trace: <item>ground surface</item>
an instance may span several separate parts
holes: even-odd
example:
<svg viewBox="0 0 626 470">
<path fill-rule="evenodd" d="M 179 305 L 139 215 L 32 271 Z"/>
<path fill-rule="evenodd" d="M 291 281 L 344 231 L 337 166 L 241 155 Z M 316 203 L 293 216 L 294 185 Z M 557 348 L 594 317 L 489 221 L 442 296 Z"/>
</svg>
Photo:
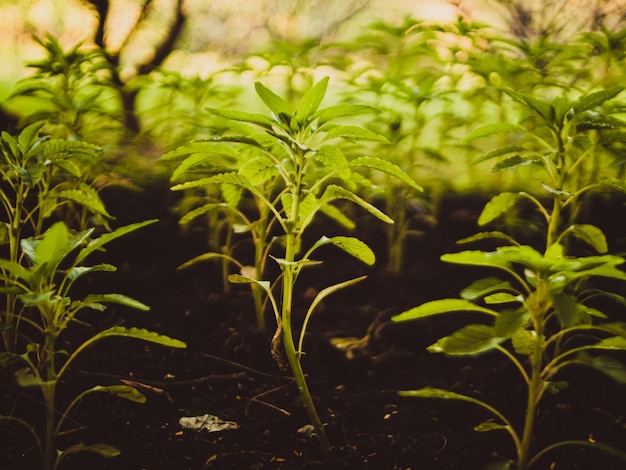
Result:
<svg viewBox="0 0 626 470">
<path fill-rule="evenodd" d="M 296 315 L 300 319 L 309 294 L 335 281 L 368 274 L 368 280 L 330 298 L 313 318 L 306 338 L 303 364 L 314 399 L 333 446 L 331 455 L 323 455 L 316 440 L 297 431 L 308 422 L 293 381 L 271 358 L 268 344 L 274 331 L 256 332 L 249 291 L 239 286 L 224 296 L 217 269 L 208 264 L 177 272 L 176 266 L 203 251 L 204 234 L 180 231 L 175 214 L 170 213 L 171 195 L 164 189 L 143 194 L 113 192 L 104 196 L 119 225 L 158 216 L 160 222 L 110 246 L 105 258 L 120 268 L 117 273 L 94 278 L 80 288 L 91 291 L 124 293 L 150 304 L 152 312 L 140 313 L 112 307 L 105 313 L 89 319 L 94 329 L 73 332 L 65 339 L 69 347 L 86 334 L 119 323 L 146 328 L 187 341 L 188 349 L 174 350 L 132 340 L 109 340 L 87 351 L 60 387 L 60 403 L 77 391 L 96 384 L 136 383 L 149 400 L 142 405 L 107 396 L 90 396 L 73 413 L 71 425 L 60 438 L 60 447 L 77 442 L 106 442 L 119 448 L 123 453 L 110 461 L 91 454 L 78 454 L 65 461 L 65 469 L 144 469 L 148 470 L 223 469 L 384 469 L 469 470 L 485 468 L 489 463 L 514 457 L 514 449 L 505 432 L 478 433 L 473 427 L 491 417 L 471 404 L 401 398 L 397 390 L 435 386 L 469 394 L 493 403 L 519 423 L 524 403 L 523 388 L 515 371 L 499 356 L 493 354 L 461 360 L 430 354 L 424 348 L 461 325 L 458 318 L 398 324 L 389 322 L 391 316 L 426 300 L 455 295 L 477 274 L 469 269 L 442 264 L 438 259 L 443 252 L 458 250 L 453 241 L 475 231 L 475 218 L 481 205 L 470 199 L 452 198 L 441 208 L 439 221 L 408 246 L 404 276 L 391 276 L 382 269 L 383 263 L 367 269 L 338 252 L 327 253 L 326 264 L 314 268 L 303 278 Z M 562 439 L 599 440 L 626 450 L 626 388 L 609 381 L 597 373 L 573 369 L 562 377 L 572 384 L 560 394 L 547 397 L 541 407 L 536 434 L 536 449 Z M 537 463 L 537 469 L 622 469 L 620 461 L 591 449 L 572 448 L 551 454 Z M 5 425 L 0 469 L 40 469 L 28 435 Z M 238 428 L 214 433 L 184 429 L 178 424 L 181 417 L 209 414 L 237 423 Z M 383 233 L 376 223 L 365 223 L 359 233 L 379 254 L 384 252 Z M 370 331 L 369 340 L 349 355 L 332 345 L 331 338 L 363 337 Z M 17 404 L 36 420 L 38 404 L 25 394 Z M 2 407 L 11 394 L 6 385 L 2 390 Z"/>
</svg>

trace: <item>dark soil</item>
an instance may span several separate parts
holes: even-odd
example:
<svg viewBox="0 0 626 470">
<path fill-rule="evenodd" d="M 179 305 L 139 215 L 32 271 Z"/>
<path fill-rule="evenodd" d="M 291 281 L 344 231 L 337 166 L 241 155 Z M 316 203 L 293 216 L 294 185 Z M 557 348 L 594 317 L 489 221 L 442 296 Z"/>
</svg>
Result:
<svg viewBox="0 0 626 470">
<path fill-rule="evenodd" d="M 366 268 L 339 252 L 328 250 L 322 265 L 312 268 L 301 280 L 296 315 L 300 321 L 310 294 L 332 283 L 367 273 L 369 279 L 329 298 L 312 319 L 305 342 L 304 370 L 333 448 L 330 455 L 323 455 L 316 439 L 297 431 L 308 422 L 293 380 L 271 358 L 269 345 L 274 324 L 268 315 L 269 332 L 256 332 L 251 296 L 245 287 L 233 286 L 230 294 L 224 294 L 218 268 L 210 263 L 179 272 L 175 267 L 206 249 L 202 230 L 181 231 L 170 194 L 165 187 L 140 194 L 115 191 L 104 195 L 108 206 L 120 225 L 158 216 L 160 222 L 113 243 L 102 257 L 119 268 L 118 273 L 97 275 L 78 288 L 91 292 L 119 292 L 151 304 L 152 312 L 134 312 L 117 306 L 85 319 L 93 326 L 74 329 L 63 339 L 70 349 L 89 334 L 118 323 L 145 328 L 186 341 L 187 349 L 170 349 L 130 339 L 110 339 L 86 351 L 59 387 L 58 403 L 65 403 L 79 391 L 92 385 L 135 384 L 148 398 L 143 406 L 111 396 L 91 395 L 76 408 L 58 443 L 63 448 L 77 442 L 107 442 L 123 451 L 112 460 L 84 452 L 68 458 L 61 467 L 67 469 L 144 469 L 148 470 L 221 469 L 380 469 L 473 470 L 515 457 L 515 449 L 504 431 L 476 432 L 473 427 L 492 417 L 472 404 L 403 398 L 396 391 L 431 386 L 445 388 L 489 401 L 519 424 L 526 396 L 518 374 L 502 356 L 492 354 L 466 359 L 453 359 L 427 352 L 426 347 L 463 324 L 457 316 L 399 324 L 391 323 L 391 316 L 427 300 L 455 295 L 479 273 L 439 262 L 441 253 L 459 250 L 454 241 L 476 231 L 475 219 L 485 199 L 478 197 L 447 197 L 439 208 L 437 225 L 423 225 L 424 235 L 408 241 L 404 275 L 395 277 L 383 271 L 385 254 L 383 226 L 364 217 L 357 235 L 369 243 L 380 258 L 375 268 Z M 626 450 L 626 388 L 586 369 L 571 369 L 561 378 L 570 382 L 570 387 L 542 402 L 536 430 L 536 450 L 559 440 L 595 440 Z M 626 468 L 624 464 L 612 456 L 587 447 L 571 447 L 551 453 L 537 463 L 535 469 L 594 470 Z M 0 426 L 4 450 L 0 454 L 0 469 L 40 469 L 40 461 L 29 434 L 14 426 Z M 213 432 L 182 429 L 178 419 L 208 413 L 237 423 L 238 429 Z M 41 409 L 39 395 L 22 392 L 16 405 L 22 415 L 36 423 Z M 332 345 L 332 338 L 365 337 L 369 339 L 348 354 Z M 6 375 L 0 397 L 3 413 L 13 405 L 14 391 Z M 610 234 L 614 239 L 620 236 L 619 222 Z"/>
</svg>

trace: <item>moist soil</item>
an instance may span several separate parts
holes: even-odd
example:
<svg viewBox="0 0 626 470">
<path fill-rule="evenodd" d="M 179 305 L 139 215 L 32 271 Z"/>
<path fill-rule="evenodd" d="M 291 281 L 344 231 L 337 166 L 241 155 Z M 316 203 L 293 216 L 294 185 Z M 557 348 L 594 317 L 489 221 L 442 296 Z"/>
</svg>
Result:
<svg viewBox="0 0 626 470">
<path fill-rule="evenodd" d="M 477 432 L 472 428 L 494 417 L 473 404 L 402 397 L 396 392 L 429 386 L 450 389 L 491 403 L 520 425 L 525 401 L 524 387 L 518 374 L 501 354 L 455 359 L 428 352 L 427 346 L 465 324 L 468 313 L 399 324 L 391 322 L 391 316 L 430 299 L 454 296 L 482 273 L 472 268 L 448 265 L 439 261 L 440 254 L 459 250 L 456 240 L 476 232 L 476 219 L 486 199 L 483 195 L 445 196 L 436 210 L 436 222 L 422 218 L 415 223 L 421 234 L 406 240 L 403 275 L 392 275 L 385 270 L 386 239 L 383 224 L 361 215 L 355 235 L 368 243 L 379 257 L 371 268 L 332 248 L 319 254 L 324 263 L 310 268 L 301 275 L 293 323 L 299 325 L 314 294 L 328 285 L 365 274 L 368 279 L 328 298 L 312 318 L 306 334 L 302 362 L 312 394 L 333 449 L 324 456 L 315 437 L 306 433 L 307 418 L 292 377 L 273 360 L 269 347 L 276 323 L 268 313 L 268 332 L 257 331 L 249 289 L 234 285 L 225 294 L 219 268 L 207 262 L 182 271 L 175 267 L 206 250 L 206 234 L 201 227 L 182 230 L 173 211 L 174 197 L 164 184 L 139 193 L 116 189 L 102 193 L 117 226 L 157 217 L 159 222 L 112 243 L 100 260 L 116 265 L 119 272 L 94 275 L 76 288 L 85 292 L 114 292 L 128 295 L 151 305 L 151 312 L 138 312 L 115 306 L 83 317 L 88 324 L 72 329 L 60 339 L 69 350 L 97 331 L 119 324 L 144 328 L 186 341 L 187 349 L 172 349 L 126 338 L 107 339 L 85 351 L 59 386 L 58 403 L 65 404 L 82 390 L 95 385 L 132 384 L 148 398 L 143 405 L 105 394 L 91 394 L 76 407 L 57 442 L 60 449 L 79 442 L 107 442 L 122 452 L 111 460 L 83 452 L 64 459 L 60 469 L 190 470 L 195 469 L 378 469 L 473 470 L 515 457 L 515 449 L 506 431 Z M 558 394 L 545 396 L 538 414 L 534 446 L 537 450 L 561 440 L 601 441 L 626 452 L 626 388 L 589 369 L 573 368 L 558 377 L 570 385 Z M 626 468 L 624 462 L 590 447 L 570 446 L 544 456 L 533 469 L 596 470 Z M 41 469 L 40 458 L 27 431 L 5 424 L 0 429 L 4 449 L 0 454 L 0 469 Z M 17 400 L 7 372 L 3 373 L 0 400 L 1 407 L 40 425 L 41 399 L 37 392 L 21 391 Z M 609 236 L 610 244 L 623 244 L 619 219 L 625 220 L 623 207 L 600 200 L 591 212 Z M 182 428 L 179 418 L 207 414 L 235 423 L 237 428 L 214 432 Z M 320 223 L 312 236 L 338 234 L 335 225 Z M 336 347 L 337 338 L 353 338 L 351 350 Z"/>
</svg>

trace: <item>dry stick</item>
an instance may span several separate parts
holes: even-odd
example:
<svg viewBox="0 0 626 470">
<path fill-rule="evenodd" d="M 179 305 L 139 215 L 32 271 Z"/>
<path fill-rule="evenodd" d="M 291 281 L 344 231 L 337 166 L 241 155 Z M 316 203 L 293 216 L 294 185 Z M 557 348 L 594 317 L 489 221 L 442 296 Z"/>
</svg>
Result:
<svg viewBox="0 0 626 470">
<path fill-rule="evenodd" d="M 287 416 L 291 416 L 291 413 L 270 403 L 260 400 L 259 401 L 259 397 L 272 393 L 285 387 L 290 384 L 285 384 L 262 392 L 251 398 L 249 400 L 248 406 L 245 408 L 248 408 L 250 404 L 250 402 L 254 402 L 265 405 L 278 411 L 282 413 Z M 247 409 L 246 410 L 247 415 Z"/>
</svg>

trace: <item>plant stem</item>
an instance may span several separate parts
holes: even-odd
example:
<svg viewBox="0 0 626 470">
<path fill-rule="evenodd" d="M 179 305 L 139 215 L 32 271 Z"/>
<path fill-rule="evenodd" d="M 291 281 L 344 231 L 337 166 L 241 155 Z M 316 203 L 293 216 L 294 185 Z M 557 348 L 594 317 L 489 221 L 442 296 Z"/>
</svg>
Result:
<svg viewBox="0 0 626 470">
<path fill-rule="evenodd" d="M 55 355 L 55 334 L 48 329 L 45 334 L 45 375 L 43 378 L 42 391 L 44 398 L 46 408 L 45 419 L 45 429 L 44 452 L 43 458 L 44 460 L 44 470 L 52 470 L 55 466 L 56 456 L 55 433 L 55 396 L 56 386 Z M 47 328 L 53 328 L 50 324 Z"/>
<path fill-rule="evenodd" d="M 295 244 L 295 235 L 293 233 L 287 234 L 286 249 L 286 260 L 288 264 L 284 267 L 282 313 L 281 317 L 283 330 L 283 342 L 287 358 L 298 388 L 301 398 L 322 448 L 323 453 L 328 453 L 331 447 L 311 396 L 302 367 L 299 356 L 296 350 L 294 342 L 291 324 L 291 313 L 293 297 L 293 287 L 295 282 L 294 273 L 294 266 L 289 262 L 294 260 Z"/>
<path fill-rule="evenodd" d="M 283 291 L 281 311 L 281 318 L 283 341 L 285 352 L 303 403 L 321 446 L 322 450 L 326 455 L 332 449 L 312 399 L 301 364 L 300 356 L 296 349 L 293 336 L 291 317 L 293 302 L 293 291 L 296 280 L 297 266 L 296 259 L 298 236 L 297 222 L 299 215 L 299 206 L 301 195 L 301 190 L 304 155 L 298 150 L 294 150 L 295 178 L 291 192 L 293 199 L 290 214 L 287 214 L 284 264 L 283 271 Z"/>
</svg>

